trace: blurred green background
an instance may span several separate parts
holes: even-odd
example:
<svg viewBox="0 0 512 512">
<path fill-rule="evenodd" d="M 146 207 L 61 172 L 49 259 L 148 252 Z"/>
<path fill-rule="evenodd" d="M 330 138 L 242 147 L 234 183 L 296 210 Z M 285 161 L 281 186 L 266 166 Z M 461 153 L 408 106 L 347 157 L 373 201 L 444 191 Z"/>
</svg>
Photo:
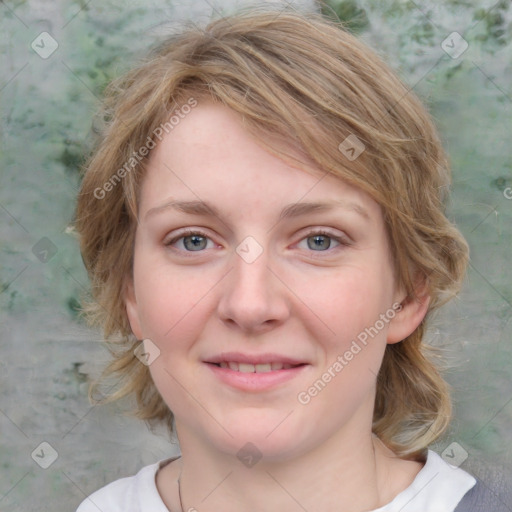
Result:
<svg viewBox="0 0 512 512">
<path fill-rule="evenodd" d="M 90 146 L 94 115 L 107 82 L 130 67 L 151 45 L 190 19 L 199 24 L 243 6 L 270 6 L 278 10 L 285 2 L 202 1 L 64 0 L 49 3 L 35 0 L 0 2 L 0 111 L 1 115 L 0 188 L 0 351 L 0 510 L 74 510 L 86 495 L 116 478 L 134 473 L 142 466 L 178 452 L 162 432 L 151 434 L 143 424 L 120 415 L 120 406 L 90 407 L 86 397 L 87 381 L 108 358 L 99 333 L 89 331 L 77 317 L 81 295 L 88 285 L 75 237 L 69 231 L 79 180 L 78 170 Z M 426 102 L 438 125 L 453 165 L 453 192 L 448 211 L 471 245 L 471 265 L 462 295 L 437 316 L 429 333 L 430 343 L 444 348 L 455 402 L 455 418 L 451 430 L 435 447 L 440 452 L 455 441 L 469 454 L 462 466 L 477 475 L 484 464 L 499 465 L 502 476 L 512 482 L 512 283 L 510 262 L 512 245 L 512 9 L 510 1 L 428 1 L 354 0 L 333 2 L 288 2 L 293 9 L 323 9 L 326 14 L 337 16 L 391 64 L 410 87 Z M 59 456 L 47 470 L 36 464 L 40 442 L 49 442 Z M 469 44 L 463 54 L 454 59 L 453 48 L 455 31 Z"/>
</svg>

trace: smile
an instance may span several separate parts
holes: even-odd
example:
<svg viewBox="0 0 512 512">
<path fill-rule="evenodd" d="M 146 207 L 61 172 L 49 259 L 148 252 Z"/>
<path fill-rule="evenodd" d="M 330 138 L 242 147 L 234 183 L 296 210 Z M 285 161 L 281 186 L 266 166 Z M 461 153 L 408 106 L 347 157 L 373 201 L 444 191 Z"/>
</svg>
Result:
<svg viewBox="0 0 512 512">
<path fill-rule="evenodd" d="M 256 364 L 244 363 L 231 361 L 227 362 L 223 361 L 217 364 L 220 368 L 228 368 L 231 370 L 244 373 L 267 373 L 273 371 L 283 370 L 287 370 L 300 365 L 294 365 L 278 362 Z"/>
<path fill-rule="evenodd" d="M 269 391 L 296 378 L 309 368 L 311 368 L 311 364 L 297 359 L 278 354 L 246 354 L 237 352 L 219 354 L 204 361 L 216 380 L 223 385 L 246 392 L 258 392 Z"/>
</svg>

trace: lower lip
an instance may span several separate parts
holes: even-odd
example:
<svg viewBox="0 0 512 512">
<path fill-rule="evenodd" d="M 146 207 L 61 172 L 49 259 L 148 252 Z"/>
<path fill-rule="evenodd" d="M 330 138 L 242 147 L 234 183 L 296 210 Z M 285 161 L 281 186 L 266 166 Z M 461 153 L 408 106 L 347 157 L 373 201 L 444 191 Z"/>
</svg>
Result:
<svg viewBox="0 0 512 512">
<path fill-rule="evenodd" d="M 269 390 L 302 374 L 308 365 L 303 365 L 287 369 L 276 370 L 268 372 L 258 373 L 246 373 L 232 370 L 228 368 L 222 368 L 210 363 L 206 363 L 215 376 L 224 383 L 230 386 L 243 391 L 252 391 L 256 392 Z"/>
</svg>

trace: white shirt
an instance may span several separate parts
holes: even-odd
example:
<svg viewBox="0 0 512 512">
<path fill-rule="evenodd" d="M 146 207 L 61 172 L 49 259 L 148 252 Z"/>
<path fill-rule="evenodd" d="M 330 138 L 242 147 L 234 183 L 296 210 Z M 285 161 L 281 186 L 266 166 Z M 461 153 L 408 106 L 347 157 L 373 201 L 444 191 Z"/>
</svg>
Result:
<svg viewBox="0 0 512 512">
<path fill-rule="evenodd" d="M 397 495 L 390 503 L 371 512 L 452 512 L 466 493 L 475 485 L 476 480 L 462 469 L 449 465 L 436 453 L 429 449 L 426 463 L 409 487 Z M 76 512 L 170 512 L 162 501 L 157 488 L 155 477 L 159 468 L 167 463 L 168 459 L 143 468 L 134 476 L 119 479 L 96 491 L 83 501 Z"/>
</svg>

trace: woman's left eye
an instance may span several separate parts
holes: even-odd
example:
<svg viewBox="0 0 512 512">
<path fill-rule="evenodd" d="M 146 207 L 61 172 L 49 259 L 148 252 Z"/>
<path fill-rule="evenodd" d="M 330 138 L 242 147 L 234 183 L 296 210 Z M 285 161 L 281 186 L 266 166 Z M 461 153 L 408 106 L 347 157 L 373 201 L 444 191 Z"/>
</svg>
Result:
<svg viewBox="0 0 512 512">
<path fill-rule="evenodd" d="M 341 245 L 341 242 L 338 238 L 328 234 L 322 233 L 315 233 L 306 237 L 299 242 L 298 247 L 302 249 L 308 249 L 314 251 L 320 252 L 329 250 Z"/>
</svg>

